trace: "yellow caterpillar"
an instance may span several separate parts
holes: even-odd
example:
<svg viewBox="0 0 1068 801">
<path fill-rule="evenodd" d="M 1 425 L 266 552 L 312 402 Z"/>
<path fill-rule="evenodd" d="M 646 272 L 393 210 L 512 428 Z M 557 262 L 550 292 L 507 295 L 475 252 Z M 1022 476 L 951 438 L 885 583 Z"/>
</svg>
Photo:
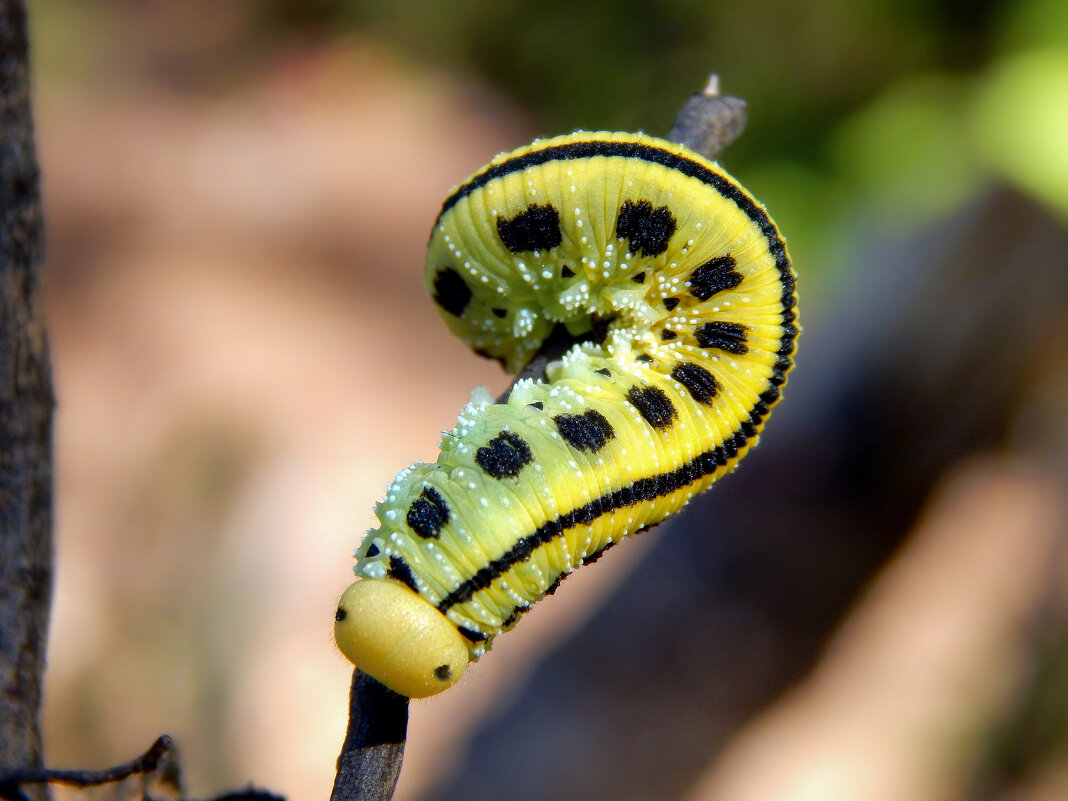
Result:
<svg viewBox="0 0 1068 801">
<path fill-rule="evenodd" d="M 382 526 L 369 532 L 357 552 L 357 581 L 341 596 L 334 631 L 339 649 L 358 667 L 402 695 L 421 698 L 451 687 L 492 642 L 575 568 L 593 561 L 618 540 L 660 522 L 735 466 L 752 445 L 792 366 L 796 326 L 794 277 L 783 241 L 761 205 L 716 165 L 679 145 L 640 134 L 579 132 L 529 145 L 498 157 L 452 192 L 443 206 L 430 238 L 425 283 L 449 327 L 479 353 L 499 360 L 512 372 L 520 371 L 558 324 L 583 340 L 547 369 L 547 381 L 520 380 L 504 404 L 475 398 L 461 412 L 457 426 L 444 435 L 437 463 L 413 465 L 399 474 L 375 510 Z"/>
</svg>

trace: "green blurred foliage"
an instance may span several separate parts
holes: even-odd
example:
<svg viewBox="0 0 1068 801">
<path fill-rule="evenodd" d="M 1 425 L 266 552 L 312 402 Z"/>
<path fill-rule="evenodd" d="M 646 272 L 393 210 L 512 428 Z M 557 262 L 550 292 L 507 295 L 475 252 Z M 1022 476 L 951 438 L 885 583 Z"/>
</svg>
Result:
<svg viewBox="0 0 1068 801">
<path fill-rule="evenodd" d="M 531 135 L 552 135 L 580 128 L 665 132 L 683 98 L 703 85 L 709 73 L 719 73 L 723 90 L 748 101 L 750 117 L 746 133 L 721 159 L 775 214 L 806 283 L 850 269 L 850 231 L 873 228 L 894 236 L 934 222 L 998 182 L 1008 182 L 1064 217 L 1068 212 L 1068 4 L 1062 0 L 859 0 L 761 0 L 749 4 L 707 0 L 551 0 L 503 2 L 496 0 L 247 0 L 224 5 L 160 0 L 147 6 L 122 0 L 89 5 L 72 0 L 39 0 L 33 9 L 42 34 L 37 58 L 65 79 L 130 47 L 135 26 L 155 25 L 157 35 L 141 61 L 161 79 L 183 90 L 225 87 L 259 58 L 296 43 L 302 46 L 350 35 L 372 40 L 418 71 L 441 71 L 460 76 L 482 97 L 504 99 L 527 114 Z"/>
<path fill-rule="evenodd" d="M 719 73 L 724 90 L 748 100 L 751 118 L 746 134 L 724 155 L 723 162 L 772 208 L 806 281 L 848 269 L 848 232 L 864 221 L 892 235 L 938 220 L 997 181 L 1008 181 L 1062 215 L 1068 211 L 1068 4 L 1062 0 L 978 1 L 892 0 L 730 3 L 693 0 L 616 0 L 513 2 L 458 0 L 444 5 L 417 0 L 273 0 L 260 8 L 263 30 L 278 32 L 300 27 L 371 32 L 411 58 L 467 74 L 471 80 L 511 99 L 531 114 L 534 134 L 549 135 L 578 128 L 665 131 L 682 97 L 701 86 L 707 73 Z"/>
</svg>

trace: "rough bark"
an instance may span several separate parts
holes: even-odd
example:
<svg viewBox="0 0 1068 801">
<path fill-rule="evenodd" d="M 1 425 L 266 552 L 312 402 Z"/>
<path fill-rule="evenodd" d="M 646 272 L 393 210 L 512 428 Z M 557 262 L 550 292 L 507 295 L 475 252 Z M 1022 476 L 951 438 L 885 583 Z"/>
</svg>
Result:
<svg viewBox="0 0 1068 801">
<path fill-rule="evenodd" d="M 0 3 L 0 772 L 41 765 L 41 741 L 38 723 L 51 591 L 52 561 L 52 415 L 54 403 L 49 355 L 42 317 L 40 274 L 42 255 L 42 217 L 29 88 L 26 10 L 21 0 L 5 0 Z"/>
</svg>

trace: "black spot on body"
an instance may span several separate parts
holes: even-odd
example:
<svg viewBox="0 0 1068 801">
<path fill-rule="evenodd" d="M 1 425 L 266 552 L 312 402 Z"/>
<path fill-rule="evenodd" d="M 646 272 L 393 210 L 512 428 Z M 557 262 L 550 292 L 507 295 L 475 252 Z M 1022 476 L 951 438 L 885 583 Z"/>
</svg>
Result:
<svg viewBox="0 0 1068 801">
<path fill-rule="evenodd" d="M 539 250 L 549 250 L 561 244 L 562 238 L 558 211 L 550 204 L 539 206 L 531 203 L 527 209 L 509 220 L 502 218 L 497 219 L 497 231 L 502 241 L 511 253 Z"/>
<path fill-rule="evenodd" d="M 434 293 L 433 299 L 441 308 L 457 317 L 461 316 L 472 296 L 472 292 L 458 272 L 452 268 L 444 268 L 436 273 L 433 282 Z"/>
<path fill-rule="evenodd" d="M 556 576 L 556 577 L 549 585 L 543 593 L 543 597 L 549 595 L 553 595 L 563 581 L 570 573 L 564 572 Z"/>
<path fill-rule="evenodd" d="M 641 352 L 636 358 L 637 361 L 649 364 L 653 363 L 654 359 L 647 354 Z"/>
<path fill-rule="evenodd" d="M 487 636 L 480 632 L 464 627 L 458 627 L 458 632 L 467 639 L 472 642 L 481 642 L 486 640 Z"/>
<path fill-rule="evenodd" d="M 677 338 L 677 334 L 675 332 L 668 329 L 663 329 L 661 332 L 661 339 L 664 341 L 668 341 L 673 340 Z"/>
<path fill-rule="evenodd" d="M 677 307 L 679 303 L 679 299 L 674 297 L 664 299 L 663 303 L 667 311 L 673 311 Z"/>
<path fill-rule="evenodd" d="M 561 277 L 565 278 L 569 278 L 574 276 L 575 274 L 571 268 L 567 265 L 563 265 L 561 272 Z"/>
<path fill-rule="evenodd" d="M 578 450 L 595 453 L 601 449 L 610 440 L 615 437 L 615 432 L 606 418 L 598 411 L 591 409 L 580 415 L 561 414 L 553 418 L 561 435 L 570 445 Z"/>
<path fill-rule="evenodd" d="M 706 301 L 714 295 L 722 291 L 736 287 L 742 282 L 743 276 L 734 269 L 736 262 L 732 256 L 728 255 L 712 259 L 696 268 L 692 273 L 687 283 L 691 286 L 690 294 L 702 301 Z"/>
<path fill-rule="evenodd" d="M 645 272 L 643 271 L 632 276 L 631 280 L 635 283 L 640 284 L 644 284 L 646 276 Z"/>
<path fill-rule="evenodd" d="M 672 376 L 687 389 L 694 400 L 705 405 L 709 405 L 718 392 L 718 384 L 714 376 L 706 369 L 696 364 L 689 362 L 682 362 L 673 369 Z"/>
<path fill-rule="evenodd" d="M 696 339 L 701 348 L 715 348 L 738 355 L 744 355 L 748 351 L 746 326 L 733 322 L 726 322 L 714 321 L 705 323 L 693 331 Z"/>
<path fill-rule="evenodd" d="M 419 498 L 412 502 L 407 513 L 406 520 L 409 526 L 415 533 L 424 538 L 429 539 L 438 537 L 441 529 L 449 520 L 449 509 L 444 499 L 433 487 L 426 487 Z"/>
<path fill-rule="evenodd" d="M 677 223 L 669 208 L 664 206 L 654 208 L 651 202 L 647 200 L 634 201 L 626 200 L 621 207 L 617 221 L 616 237 L 628 240 L 631 252 L 649 256 L 656 256 L 666 251 L 671 238 L 676 231 Z"/>
<path fill-rule="evenodd" d="M 372 557 L 377 556 L 380 552 L 380 550 L 376 543 L 372 542 L 365 552 L 365 557 Z"/>
<path fill-rule="evenodd" d="M 400 556 L 392 555 L 389 560 L 390 567 L 387 572 L 387 576 L 406 585 L 414 592 L 418 594 L 418 588 L 410 567 Z"/>
<path fill-rule="evenodd" d="M 434 677 L 441 681 L 448 681 L 451 677 L 452 674 L 451 669 L 447 664 L 443 664 L 434 669 Z"/>
<path fill-rule="evenodd" d="M 606 377 L 611 377 L 611 371 L 607 368 L 599 368 L 593 372 L 595 372 Z"/>
<path fill-rule="evenodd" d="M 544 406 L 543 402 L 538 401 L 527 404 L 529 406 L 539 410 L 543 410 Z"/>
<path fill-rule="evenodd" d="M 491 309 L 491 312 L 497 317 L 503 319 L 507 314 L 507 310 L 502 308 L 495 308 L 497 307 Z"/>
<path fill-rule="evenodd" d="M 642 388 L 634 385 L 627 393 L 627 400 L 634 405 L 645 420 L 653 427 L 659 429 L 670 426 L 677 415 L 677 411 L 671 401 L 663 390 L 654 386 Z"/>
<path fill-rule="evenodd" d="M 497 479 L 517 476 L 522 468 L 534 460 L 528 443 L 517 434 L 505 431 L 490 440 L 487 446 L 477 449 L 475 460 L 479 467 L 490 476 Z"/>
<path fill-rule="evenodd" d="M 347 613 L 345 609 L 339 607 L 336 611 L 335 618 L 335 622 L 343 622 L 347 617 Z"/>
</svg>

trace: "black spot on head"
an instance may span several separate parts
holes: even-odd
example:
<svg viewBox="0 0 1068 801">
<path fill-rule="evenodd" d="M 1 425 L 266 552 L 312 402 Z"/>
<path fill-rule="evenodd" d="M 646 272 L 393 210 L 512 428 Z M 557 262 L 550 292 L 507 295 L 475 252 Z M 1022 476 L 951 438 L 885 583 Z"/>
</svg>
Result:
<svg viewBox="0 0 1068 801">
<path fill-rule="evenodd" d="M 531 203 L 527 209 L 509 220 L 499 217 L 497 221 L 497 231 L 502 241 L 511 253 L 518 253 L 526 251 L 547 250 L 554 248 L 561 244 L 562 238 L 558 211 L 550 204 L 539 206 Z"/>
<path fill-rule="evenodd" d="M 419 498 L 412 502 L 407 513 L 406 520 L 410 528 L 421 537 L 429 539 L 438 537 L 441 529 L 449 520 L 449 509 L 444 499 L 433 487 L 426 487 Z"/>
<path fill-rule="evenodd" d="M 372 542 L 365 552 L 365 557 L 372 557 L 377 556 L 380 552 L 380 550 L 376 543 Z"/>
<path fill-rule="evenodd" d="M 534 460 L 528 443 L 517 434 L 505 431 L 490 440 L 487 446 L 477 449 L 475 460 L 479 467 L 490 476 L 497 479 L 517 476 L 522 468 Z"/>
<path fill-rule="evenodd" d="M 672 372 L 672 376 L 687 389 L 694 400 L 705 405 L 709 405 L 718 392 L 718 384 L 714 376 L 706 369 L 696 364 L 688 362 L 682 362 L 675 366 Z"/>
<path fill-rule="evenodd" d="M 569 278 L 574 276 L 575 274 L 571 268 L 567 265 L 563 265 L 561 271 L 561 277 L 565 278 Z"/>
<path fill-rule="evenodd" d="M 719 292 L 736 287 L 742 282 L 743 276 L 734 269 L 736 262 L 730 254 L 712 259 L 696 268 L 692 273 L 687 283 L 691 286 L 690 294 L 704 302 Z"/>
<path fill-rule="evenodd" d="M 439 270 L 435 275 L 433 282 L 434 293 L 433 299 L 441 308 L 457 317 L 461 316 L 472 296 L 472 292 L 458 272 L 451 267 Z"/>
<path fill-rule="evenodd" d="M 746 326 L 733 322 L 725 322 L 715 321 L 705 323 L 693 331 L 700 348 L 715 348 L 738 355 L 744 355 L 748 351 Z"/>
<path fill-rule="evenodd" d="M 558 415 L 553 418 L 562 437 L 573 447 L 579 450 L 595 453 L 614 437 L 615 433 L 610 423 L 600 412 L 591 409 L 580 415 L 572 415 L 564 414 Z"/>
<path fill-rule="evenodd" d="M 627 400 L 636 407 L 644 419 L 653 427 L 658 429 L 668 427 L 677 416 L 677 411 L 671 401 L 663 390 L 654 386 L 642 388 L 634 385 L 628 392 Z"/>
<path fill-rule="evenodd" d="M 640 284 L 644 284 L 645 279 L 646 275 L 644 271 L 642 271 L 633 276 L 632 276 L 631 280 L 635 283 Z"/>
<path fill-rule="evenodd" d="M 631 252 L 649 256 L 656 256 L 666 251 L 670 240 L 676 230 L 677 225 L 676 220 L 667 206 L 654 207 L 649 200 L 634 201 L 626 200 L 621 207 L 617 221 L 616 237 L 628 240 Z"/>
<path fill-rule="evenodd" d="M 478 631 L 461 626 L 457 629 L 460 634 L 471 642 L 481 642 L 487 639 L 486 635 Z"/>
<path fill-rule="evenodd" d="M 507 314 L 507 310 L 502 308 L 495 308 L 497 307 L 491 309 L 492 314 L 499 318 L 503 319 Z"/>
<path fill-rule="evenodd" d="M 448 681 L 451 677 L 452 673 L 451 669 L 447 664 L 443 664 L 434 669 L 433 671 L 435 678 L 441 681 Z"/>
<path fill-rule="evenodd" d="M 347 617 L 347 613 L 345 609 L 339 607 L 336 611 L 335 618 L 335 622 L 343 622 Z"/>
<path fill-rule="evenodd" d="M 667 311 L 673 311 L 677 307 L 679 303 L 679 299 L 674 297 L 664 299 L 663 303 Z"/>
<path fill-rule="evenodd" d="M 673 340 L 677 338 L 677 333 L 668 329 L 663 329 L 661 332 L 661 339 L 664 341 L 668 341 Z"/>
<path fill-rule="evenodd" d="M 606 377 L 611 377 L 611 371 L 607 368 L 599 368 L 593 372 L 595 372 Z"/>
<path fill-rule="evenodd" d="M 400 556 L 392 555 L 389 559 L 390 566 L 387 572 L 387 576 L 406 585 L 414 592 L 418 594 L 418 588 L 410 567 Z"/>
<path fill-rule="evenodd" d="M 529 406 L 541 410 L 544 408 L 543 402 L 538 401 L 527 404 Z"/>
</svg>

